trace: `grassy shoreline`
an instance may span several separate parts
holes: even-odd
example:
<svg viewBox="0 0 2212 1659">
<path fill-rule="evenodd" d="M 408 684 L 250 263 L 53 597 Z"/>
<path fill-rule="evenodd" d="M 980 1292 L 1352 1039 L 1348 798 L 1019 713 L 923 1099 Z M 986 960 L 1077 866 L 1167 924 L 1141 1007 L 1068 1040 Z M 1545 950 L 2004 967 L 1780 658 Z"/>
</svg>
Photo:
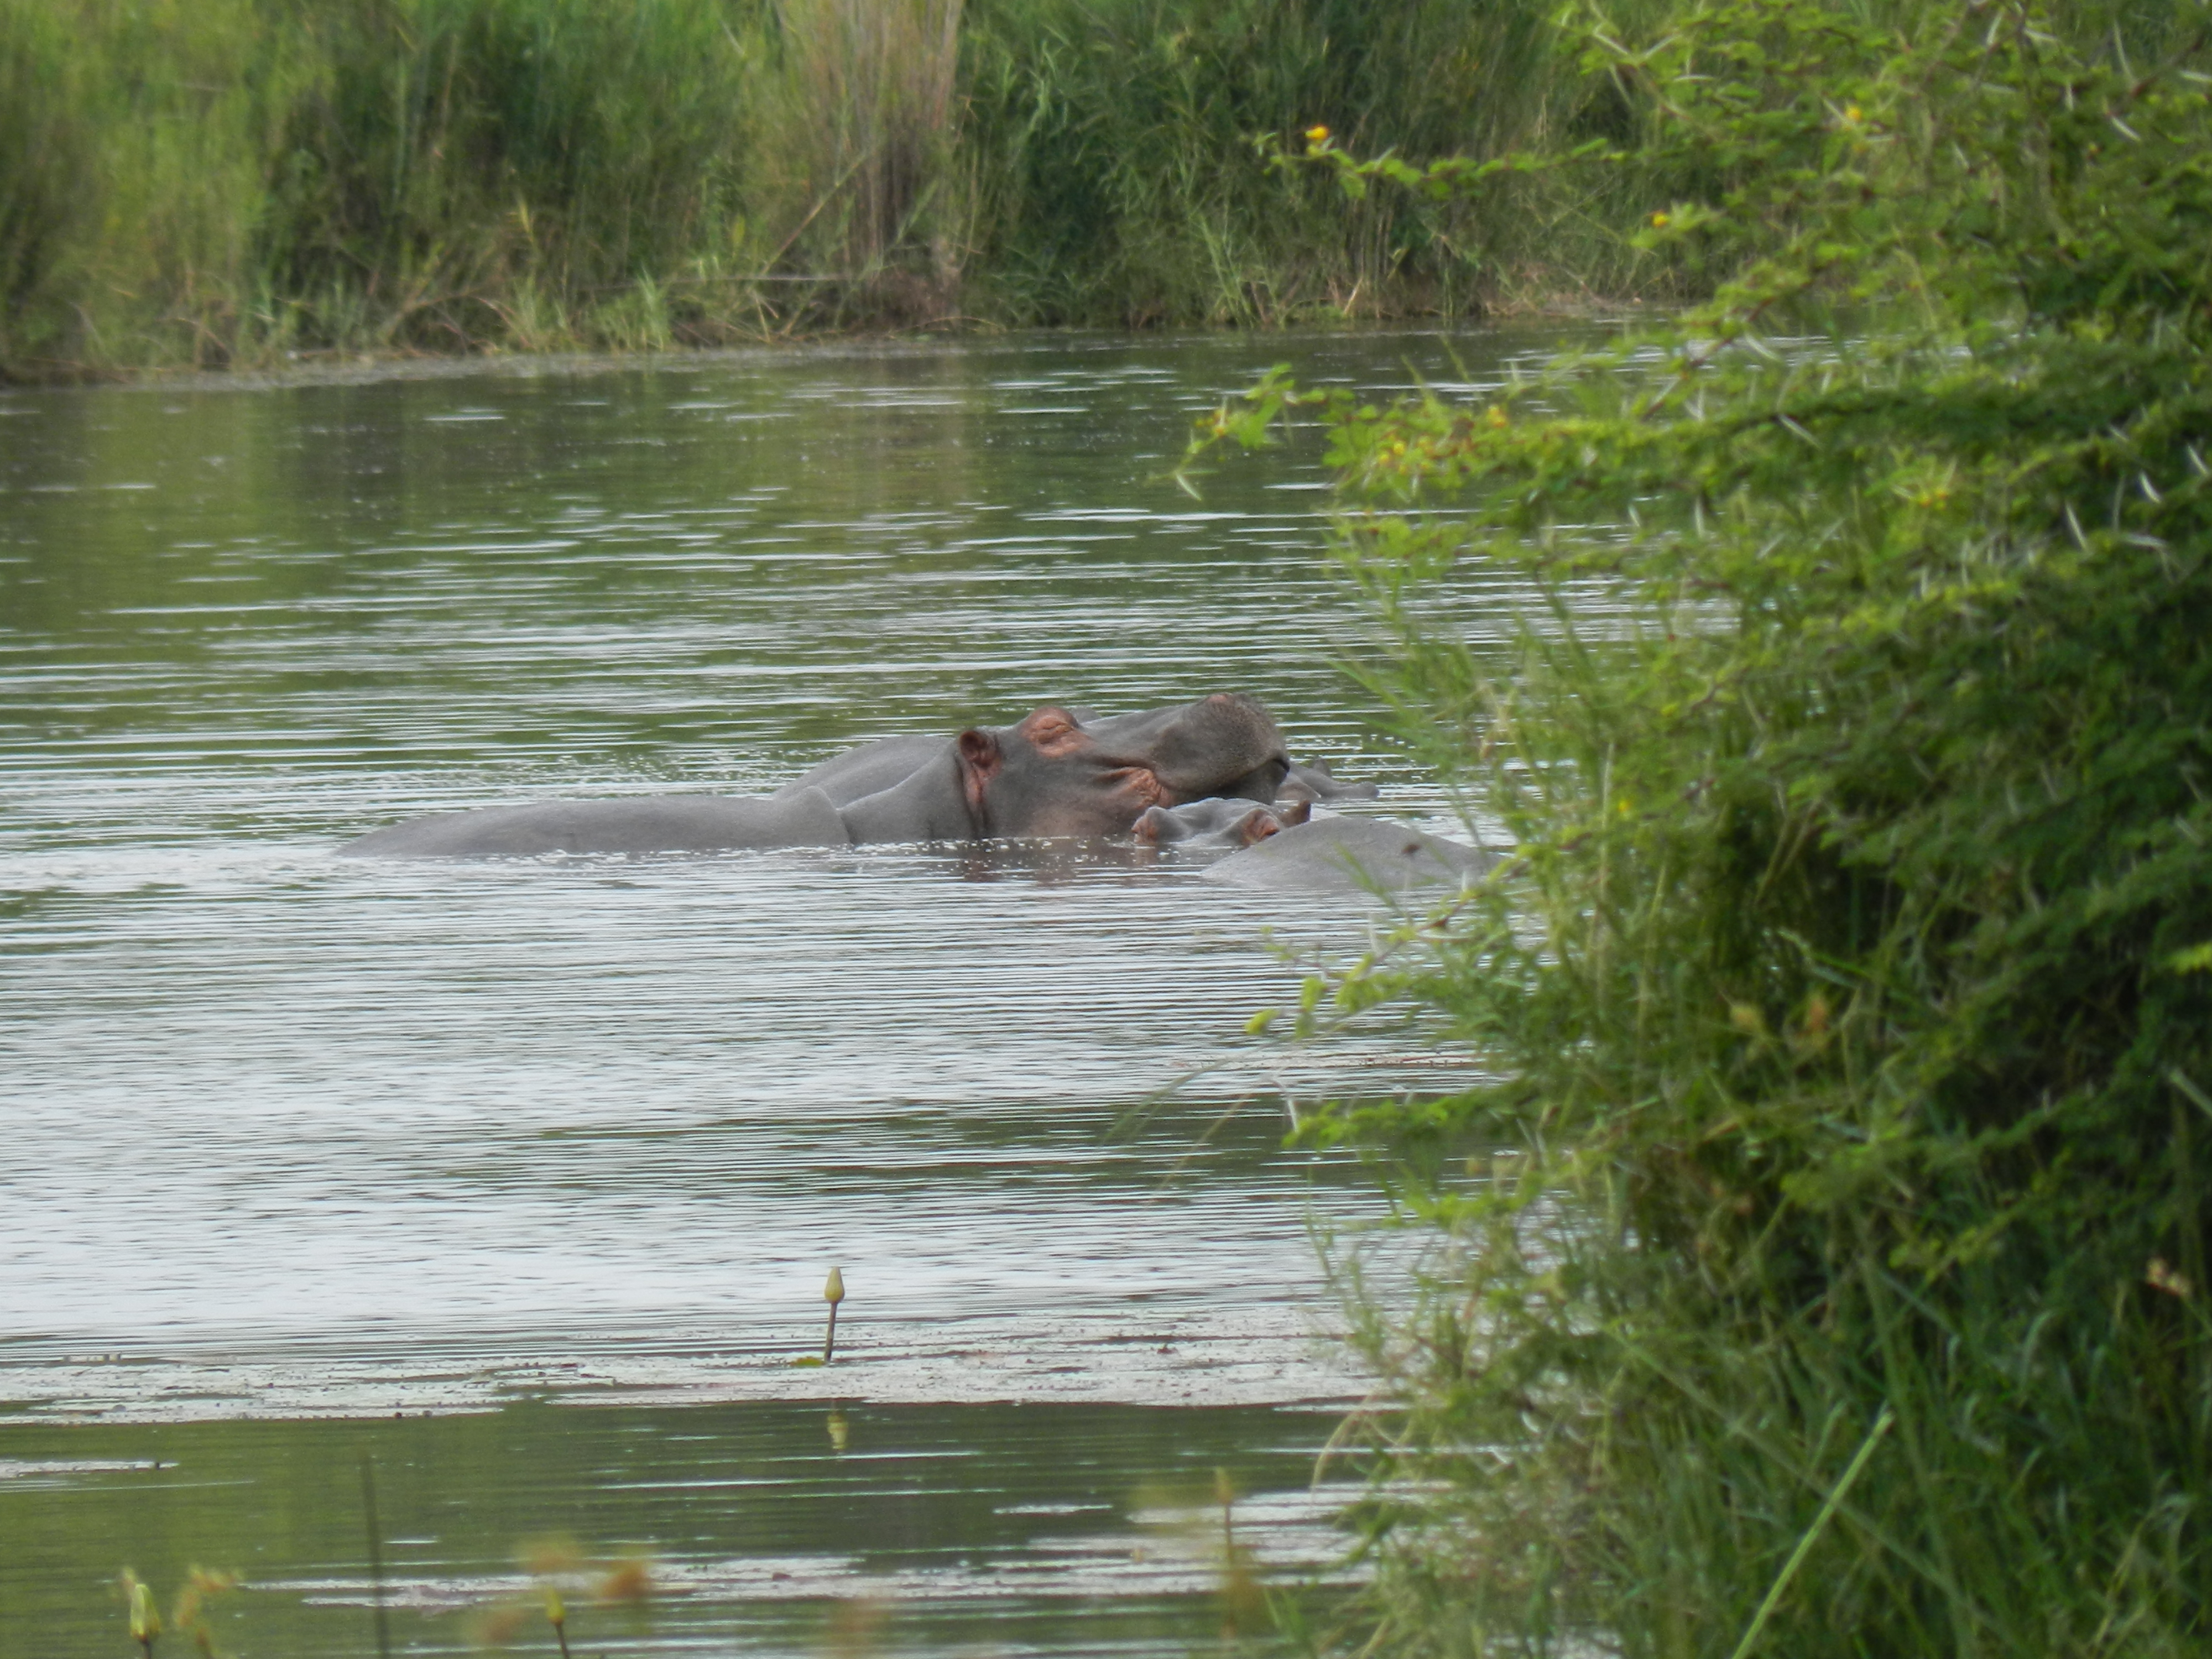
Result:
<svg viewBox="0 0 2212 1659">
<path fill-rule="evenodd" d="M 1234 328 L 1193 326 L 1136 331 L 1112 325 L 979 326 L 946 333 L 861 326 L 714 346 L 678 346 L 663 349 L 412 351 L 379 353 L 335 349 L 305 353 L 279 360 L 209 368 L 185 363 L 106 368 L 43 378 L 0 379 L 0 398 L 68 389 L 260 390 L 476 376 L 591 375 L 738 362 L 784 361 L 793 353 L 931 352 L 950 343 L 964 349 L 1018 348 L 1024 342 L 1084 340 L 1171 343 L 1178 338 L 1217 338 L 1239 332 Z M 1510 306 L 1460 319 L 1413 317 L 1288 322 L 1268 331 L 1287 347 L 1301 340 L 1346 336 L 1516 329 L 1550 322 L 1567 326 L 1626 325 L 1662 314 L 1657 307 L 1564 303 Z"/>
<path fill-rule="evenodd" d="M 1255 327 L 1468 317 L 1534 305 L 1543 294 L 1660 295 L 1666 273 L 1626 245 L 1634 190 L 1585 197 L 1555 182 L 1516 182 L 1475 204 L 1346 192 L 1318 169 L 1273 164 L 1316 125 L 1366 152 L 1486 156 L 1629 134 L 1634 118 L 1608 82 L 1585 76 L 1534 0 L 1201 5 L 1188 0 L 0 0 L 0 381 L 94 379 L 163 368 L 264 368 L 309 357 L 664 350 L 846 335 L 1065 325 Z"/>
</svg>

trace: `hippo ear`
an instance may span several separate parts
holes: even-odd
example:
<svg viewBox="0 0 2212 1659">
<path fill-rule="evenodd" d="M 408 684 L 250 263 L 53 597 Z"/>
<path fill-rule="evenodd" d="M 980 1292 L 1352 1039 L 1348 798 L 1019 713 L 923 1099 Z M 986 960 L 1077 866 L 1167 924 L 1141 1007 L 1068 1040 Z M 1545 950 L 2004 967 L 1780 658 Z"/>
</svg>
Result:
<svg viewBox="0 0 2212 1659">
<path fill-rule="evenodd" d="M 963 790 L 972 818 L 981 832 L 988 824 L 985 803 L 988 787 L 1002 767 L 1002 750 L 996 735 L 986 730 L 972 728 L 961 732 L 955 744 Z"/>
<path fill-rule="evenodd" d="M 1255 807 L 1246 814 L 1237 827 L 1236 838 L 1239 844 L 1249 847 L 1280 832 L 1285 825 L 1274 812 L 1264 807 Z"/>
</svg>

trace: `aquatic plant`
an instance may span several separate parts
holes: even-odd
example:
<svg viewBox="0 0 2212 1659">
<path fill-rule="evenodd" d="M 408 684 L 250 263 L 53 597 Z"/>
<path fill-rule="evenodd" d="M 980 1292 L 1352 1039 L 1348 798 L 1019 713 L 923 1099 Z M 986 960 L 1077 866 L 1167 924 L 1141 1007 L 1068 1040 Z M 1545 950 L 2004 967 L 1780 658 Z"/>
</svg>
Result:
<svg viewBox="0 0 2212 1659">
<path fill-rule="evenodd" d="M 833 1266 L 826 1279 L 823 1294 L 828 1307 L 828 1316 L 822 1359 L 823 1364 L 828 1364 L 833 1358 L 836 1321 L 839 1307 L 845 1296 L 845 1288 L 841 1268 Z"/>
<path fill-rule="evenodd" d="M 366 1449 L 359 1455 L 363 1520 L 370 1577 L 373 1626 L 379 1659 L 388 1659 L 391 1644 L 383 1554 L 383 1532 L 377 1499 L 374 1463 Z"/>
<path fill-rule="evenodd" d="M 256 0 L 210 0 L 197 5 L 107 5 L 90 0 L 0 0 L 0 366 L 221 364 L 255 283 L 251 242 L 270 137 L 264 90 L 283 72 L 274 62 L 258 81 L 241 76 L 238 65 L 262 59 Z"/>
<path fill-rule="evenodd" d="M 150 1659 L 155 1644 L 162 1632 L 162 1627 L 155 1598 L 149 1586 L 139 1579 L 133 1570 L 126 1567 L 118 1574 L 118 1589 L 125 1601 L 131 1638 Z"/>
<path fill-rule="evenodd" d="M 582 1592 L 599 1607 L 642 1609 L 649 1606 L 654 1591 L 651 1559 L 641 1553 L 628 1553 L 595 1561 L 566 1534 L 549 1534 L 526 1540 L 517 1550 L 518 1560 L 534 1582 L 530 1591 L 479 1608 L 470 1622 L 471 1640 L 480 1649 L 495 1650 L 508 1646 L 540 1618 L 550 1627 L 563 1658 L 569 1654 L 568 1628 L 573 1614 L 569 1594 Z"/>
<path fill-rule="evenodd" d="M 1200 443 L 1262 440 L 1278 417 L 1318 410 L 1348 497 L 1339 565 L 1394 641 L 1359 672 L 1394 711 L 1394 732 L 1518 845 L 1500 874 L 1317 987 L 1302 1027 L 1414 1010 L 1480 1062 L 1482 1081 L 1455 1096 L 1333 1109 L 1308 1133 L 1364 1145 L 1431 1252 L 1411 1305 L 1355 1304 L 1390 1397 L 1362 1423 L 1381 1473 L 1368 1537 L 1382 1572 L 1356 1639 L 1396 1654 L 1564 1651 L 1597 1638 L 1628 1655 L 2185 1654 L 2212 1637 L 2212 1344 L 2203 1154 L 2212 1104 L 2212 22 L 2199 7 L 2069 14 L 2069 40 L 2032 0 L 1954 0 L 1889 16 L 1773 0 L 1708 0 L 1646 37 L 1585 25 L 1589 64 L 1618 77 L 1656 124 L 1642 156 L 1697 187 L 1644 204 L 1650 254 L 1731 274 L 1678 321 L 1486 397 L 1370 406 L 1276 378 L 1206 424 Z M 1479 192 L 1560 156 L 1418 167 L 1315 142 L 1296 162 L 1359 189 Z M 1479 656 L 1437 601 L 1475 581 L 1524 596 L 1516 643 Z"/>
<path fill-rule="evenodd" d="M 661 293 L 696 291 L 741 255 L 746 230 L 741 180 L 755 135 L 753 100 L 763 46 L 744 9 L 693 0 L 630 0 L 612 7 L 568 0 L 331 0 L 291 15 L 295 53 L 316 71 L 286 106 L 271 173 L 261 254 L 269 285 L 289 302 L 278 332 L 299 346 L 343 342 L 452 349 L 517 332 L 532 343 L 611 343 L 648 349 L 673 343 L 688 313 L 686 301 L 654 303 Z"/>
<path fill-rule="evenodd" d="M 191 1638 L 195 1650 L 207 1659 L 214 1659 L 217 1653 L 207 1606 L 214 1597 L 237 1588 L 241 1581 L 235 1572 L 215 1572 L 196 1565 L 191 1566 L 174 1601 L 165 1627 L 153 1589 L 129 1567 L 120 1570 L 116 1588 L 125 1603 L 131 1639 L 139 1646 L 146 1659 L 151 1659 L 157 1642 L 167 1627 Z"/>
<path fill-rule="evenodd" d="M 1218 1593 L 1223 1612 L 1223 1635 L 1227 1638 L 1261 1633 L 1273 1627 L 1272 1612 L 1256 1555 L 1237 1540 L 1233 1516 L 1237 1490 L 1229 1469 L 1217 1467 L 1213 1473 L 1213 1495 L 1220 1512 L 1220 1558 Z"/>
</svg>

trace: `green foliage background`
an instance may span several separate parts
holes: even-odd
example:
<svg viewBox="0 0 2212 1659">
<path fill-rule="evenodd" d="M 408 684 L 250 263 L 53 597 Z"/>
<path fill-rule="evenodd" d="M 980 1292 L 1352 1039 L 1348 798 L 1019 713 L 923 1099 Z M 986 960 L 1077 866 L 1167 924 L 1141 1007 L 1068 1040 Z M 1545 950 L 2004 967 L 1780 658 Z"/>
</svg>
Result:
<svg viewBox="0 0 2212 1659">
<path fill-rule="evenodd" d="M 1583 73 L 1540 0 L 0 0 L 0 371 L 20 376 L 266 361 L 291 352 L 663 348 L 861 325 L 1273 323 L 1301 317 L 1465 312 L 1524 289 L 1622 287 L 1636 258 L 1614 234 L 1637 205 L 1610 186 L 1531 197 L 1504 213 L 1409 197 L 1352 201 L 1322 181 L 1269 170 L 1262 151 L 1318 123 L 1369 151 L 1486 155 L 1633 124 L 1618 88 Z"/>
<path fill-rule="evenodd" d="M 2212 114 L 2201 7 L 2063 33 L 2032 0 L 1951 0 L 1891 21 L 1778 0 L 1708 0 L 1641 36 L 1590 21 L 1587 61 L 1650 100 L 1652 139 L 1636 157 L 1589 152 L 1571 166 L 1663 167 L 1695 187 L 1653 206 L 1641 239 L 1654 256 L 1722 274 L 1711 298 L 1668 325 L 1474 406 L 1432 398 L 1376 410 L 1273 380 L 1200 435 L 1259 442 L 1279 417 L 1318 408 L 1347 493 L 1341 566 L 1397 641 L 1367 672 L 1408 746 L 1447 773 L 1518 848 L 1502 874 L 1338 976 L 1306 1024 L 1419 1010 L 1479 1060 L 1485 1081 L 1455 1097 L 1337 1110 L 1318 1133 L 1396 1149 L 1380 1166 L 1432 1247 L 1415 1308 L 1366 1307 L 1365 1343 L 1395 1386 L 1376 1414 L 1375 1652 L 1568 1651 L 1598 1633 L 1630 1655 L 2184 1655 L 2212 1639 L 2212 1324 L 2206 1316 L 2212 1089 Z M 1294 163 L 1358 193 L 1402 188 L 1471 198 L 1558 157 L 1418 168 L 1316 145 Z M 1534 594 L 1512 660 L 1482 660 L 1425 617 L 1455 584 L 1504 573 Z"/>
</svg>

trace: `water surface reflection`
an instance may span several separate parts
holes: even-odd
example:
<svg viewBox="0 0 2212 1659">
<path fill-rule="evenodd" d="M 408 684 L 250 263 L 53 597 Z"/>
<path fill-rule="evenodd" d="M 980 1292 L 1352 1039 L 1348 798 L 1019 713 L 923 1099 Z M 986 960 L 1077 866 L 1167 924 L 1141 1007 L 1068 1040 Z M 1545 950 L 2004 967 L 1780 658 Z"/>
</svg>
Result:
<svg viewBox="0 0 2212 1659">
<path fill-rule="evenodd" d="M 475 1652 L 499 1620 L 520 1651 L 552 1651 L 542 1595 L 547 1578 L 563 1587 L 576 1653 L 905 1651 L 1180 1654 L 1219 1631 L 1225 1609 L 1220 1483 L 1229 1483 L 1234 1543 L 1263 1574 L 1295 1579 L 1326 1568 L 1337 1551 L 1333 1494 L 1306 1484 L 1328 1420 L 1312 1413 L 1099 1408 L 853 1406 L 605 1410 L 540 1405 L 489 1415 L 343 1423 L 222 1423 L 147 1427 L 108 1436 L 98 1460 L 65 1430 L 11 1431 L 0 1480 L 10 1594 L 0 1622 L 0 1656 L 119 1651 L 124 1620 L 97 1582 L 125 1561 L 166 1594 L 195 1562 L 243 1574 L 246 1588 L 220 1600 L 211 1625 L 225 1652 L 355 1656 L 376 1652 L 361 1465 L 370 1459 L 382 1539 L 383 1597 L 394 1652 Z M 607 1563 L 647 1561 L 653 1590 L 643 1607 L 595 1601 Z"/>
</svg>

